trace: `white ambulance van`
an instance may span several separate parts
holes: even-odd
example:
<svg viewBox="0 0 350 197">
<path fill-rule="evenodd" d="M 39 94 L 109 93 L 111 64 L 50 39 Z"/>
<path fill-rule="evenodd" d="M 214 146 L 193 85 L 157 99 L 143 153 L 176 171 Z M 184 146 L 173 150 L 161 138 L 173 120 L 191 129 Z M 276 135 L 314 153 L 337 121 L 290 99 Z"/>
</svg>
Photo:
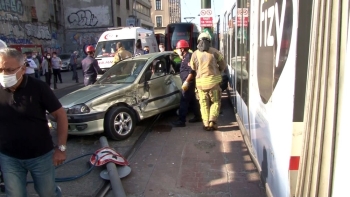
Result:
<svg viewBox="0 0 350 197">
<path fill-rule="evenodd" d="M 116 27 L 114 28 L 109 28 L 108 31 L 104 32 L 100 37 L 97 44 L 95 53 L 95 57 L 98 61 L 100 68 L 104 71 L 108 70 L 113 64 L 114 57 L 116 52 L 116 43 L 121 42 L 125 49 L 129 51 L 134 55 L 136 41 L 140 38 L 142 45 L 142 50 L 145 46 L 149 46 L 150 53 L 159 51 L 156 39 L 153 31 L 139 27 Z"/>
</svg>

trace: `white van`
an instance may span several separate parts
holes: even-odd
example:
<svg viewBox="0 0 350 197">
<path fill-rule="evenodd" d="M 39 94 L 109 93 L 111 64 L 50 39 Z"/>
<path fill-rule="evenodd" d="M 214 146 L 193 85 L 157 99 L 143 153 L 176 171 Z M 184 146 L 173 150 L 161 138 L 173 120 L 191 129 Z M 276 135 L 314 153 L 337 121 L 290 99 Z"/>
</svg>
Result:
<svg viewBox="0 0 350 197">
<path fill-rule="evenodd" d="M 134 55 L 136 40 L 140 39 L 142 44 L 142 48 L 148 45 L 150 53 L 159 51 L 156 39 L 153 31 L 139 27 L 117 27 L 115 28 L 111 28 L 107 31 L 102 34 L 99 39 L 96 48 L 95 57 L 98 61 L 100 68 L 104 71 L 108 70 L 113 64 L 114 56 L 116 52 L 116 43 L 121 42 L 125 49 L 129 51 Z"/>
</svg>

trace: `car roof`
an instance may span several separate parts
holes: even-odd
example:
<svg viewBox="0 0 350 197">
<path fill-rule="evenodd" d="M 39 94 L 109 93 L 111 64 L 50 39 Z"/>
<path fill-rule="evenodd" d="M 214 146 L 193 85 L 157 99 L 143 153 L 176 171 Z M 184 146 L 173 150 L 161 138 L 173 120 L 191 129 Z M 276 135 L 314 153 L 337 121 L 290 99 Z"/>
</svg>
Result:
<svg viewBox="0 0 350 197">
<path fill-rule="evenodd" d="M 171 51 L 166 51 L 164 52 L 157 52 L 141 55 L 137 56 L 132 58 L 126 59 L 123 61 L 142 59 L 154 59 L 161 56 L 166 55 L 170 55 L 175 53 Z"/>
</svg>

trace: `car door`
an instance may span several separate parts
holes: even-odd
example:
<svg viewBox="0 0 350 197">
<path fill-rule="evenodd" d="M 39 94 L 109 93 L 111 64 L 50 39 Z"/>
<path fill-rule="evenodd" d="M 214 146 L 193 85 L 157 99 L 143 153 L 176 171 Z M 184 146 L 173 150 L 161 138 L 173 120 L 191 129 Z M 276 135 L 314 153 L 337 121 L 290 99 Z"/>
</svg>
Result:
<svg viewBox="0 0 350 197">
<path fill-rule="evenodd" d="M 152 73 L 152 66 L 154 65 L 149 65 L 147 69 L 144 74 L 144 78 L 139 85 L 139 94 L 141 98 L 141 109 L 145 116 L 151 116 L 160 113 L 164 111 L 175 107 L 179 104 L 180 98 L 179 83 L 181 86 L 181 82 L 178 76 L 168 73 L 166 67 L 166 63 L 165 59 L 161 59 L 155 66 L 155 67 Z"/>
</svg>

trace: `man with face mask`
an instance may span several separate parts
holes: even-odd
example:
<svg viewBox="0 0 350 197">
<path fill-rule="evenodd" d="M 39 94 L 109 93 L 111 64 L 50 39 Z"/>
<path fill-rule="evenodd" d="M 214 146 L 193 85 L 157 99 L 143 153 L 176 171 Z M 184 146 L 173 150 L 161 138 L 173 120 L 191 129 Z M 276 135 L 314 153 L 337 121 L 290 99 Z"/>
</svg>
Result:
<svg viewBox="0 0 350 197">
<path fill-rule="evenodd" d="M 38 67 L 37 65 L 32 58 L 32 51 L 27 51 L 26 53 L 25 51 L 26 57 L 26 69 L 25 74 L 31 77 L 37 78 L 35 76 L 35 69 L 39 68 Z"/>
<path fill-rule="evenodd" d="M 189 65 L 189 62 L 191 58 L 192 53 L 189 53 L 189 45 L 187 41 L 183 40 L 179 40 L 176 45 L 176 51 L 178 55 L 182 57 L 180 69 L 180 77 L 183 83 L 182 87 L 182 91 L 180 104 L 179 115 L 179 119 L 171 124 L 175 127 L 185 127 L 186 117 L 189 108 L 191 107 L 195 117 L 189 120 L 190 123 L 198 122 L 202 121 L 199 106 L 198 100 L 196 99 L 195 92 L 195 77 L 196 73 L 193 71 Z"/>
<path fill-rule="evenodd" d="M 15 49 L 9 48 L 0 49 L 0 154 L 0 164 L 4 180 L 6 196 L 26 196 L 26 184 L 28 171 L 31 174 L 34 181 L 34 187 L 39 196 L 61 196 L 61 192 L 55 181 L 55 166 L 62 164 L 66 158 L 66 144 L 68 129 L 67 115 L 55 95 L 46 83 L 25 75 L 25 56 Z M 57 140 L 56 147 L 53 143 L 52 139 L 46 118 L 46 112 L 49 112 L 57 121 Z"/>
<path fill-rule="evenodd" d="M 159 46 L 159 50 L 160 52 L 164 52 L 165 51 L 165 47 L 163 43 L 160 43 Z"/>
</svg>

